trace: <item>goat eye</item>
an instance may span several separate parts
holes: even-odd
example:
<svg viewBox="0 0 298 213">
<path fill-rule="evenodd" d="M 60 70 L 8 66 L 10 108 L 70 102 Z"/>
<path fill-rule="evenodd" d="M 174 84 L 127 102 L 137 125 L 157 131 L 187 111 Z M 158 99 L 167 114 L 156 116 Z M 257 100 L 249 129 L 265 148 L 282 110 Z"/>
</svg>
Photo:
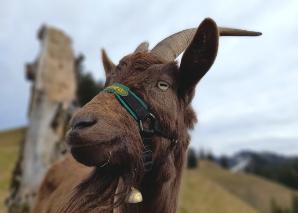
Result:
<svg viewBox="0 0 298 213">
<path fill-rule="evenodd" d="M 169 84 L 167 82 L 163 81 L 158 81 L 157 85 L 159 89 L 163 90 L 161 91 L 165 91 L 169 88 Z"/>
</svg>

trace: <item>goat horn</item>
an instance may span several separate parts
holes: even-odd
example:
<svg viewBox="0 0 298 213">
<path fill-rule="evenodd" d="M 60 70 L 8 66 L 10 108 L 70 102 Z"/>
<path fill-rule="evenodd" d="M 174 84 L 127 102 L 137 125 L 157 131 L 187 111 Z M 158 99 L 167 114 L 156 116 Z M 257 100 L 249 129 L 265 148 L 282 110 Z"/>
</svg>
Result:
<svg viewBox="0 0 298 213">
<path fill-rule="evenodd" d="M 191 42 L 197 30 L 197 28 L 192 28 L 190 29 L 184 30 L 174 34 L 166 38 L 157 44 L 151 51 L 151 53 L 155 54 L 155 55 L 160 57 L 166 61 L 172 61 L 176 59 L 188 46 Z M 218 27 L 220 36 L 258 36 L 263 34 L 260 32 L 250 31 L 238 29 L 221 27 Z"/>
</svg>

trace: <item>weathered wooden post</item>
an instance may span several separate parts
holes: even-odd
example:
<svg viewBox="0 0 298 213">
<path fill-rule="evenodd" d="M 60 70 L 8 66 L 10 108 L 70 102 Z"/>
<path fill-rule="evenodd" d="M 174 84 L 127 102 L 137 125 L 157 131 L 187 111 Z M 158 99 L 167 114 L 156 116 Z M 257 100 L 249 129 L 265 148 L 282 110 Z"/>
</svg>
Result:
<svg viewBox="0 0 298 213">
<path fill-rule="evenodd" d="M 71 44 L 71 39 L 60 30 L 51 27 L 43 26 L 39 32 L 38 36 L 41 42 L 41 51 L 37 59 L 34 63 L 27 65 L 26 73 L 27 79 L 32 80 L 31 100 L 29 108 L 29 124 L 17 167 L 15 171 L 11 187 L 11 195 L 7 202 L 8 206 L 9 212 L 30 212 L 35 200 L 38 188 L 48 168 L 58 159 L 63 155 L 63 149 L 64 132 L 67 120 L 67 113 L 72 104 L 75 99 L 76 85 L 74 63 L 74 55 Z"/>
</svg>

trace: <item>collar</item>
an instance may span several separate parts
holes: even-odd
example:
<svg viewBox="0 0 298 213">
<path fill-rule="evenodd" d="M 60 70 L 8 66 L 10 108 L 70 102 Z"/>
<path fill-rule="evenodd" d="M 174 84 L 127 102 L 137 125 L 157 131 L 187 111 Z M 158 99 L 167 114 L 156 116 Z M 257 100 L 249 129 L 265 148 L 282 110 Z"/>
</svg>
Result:
<svg viewBox="0 0 298 213">
<path fill-rule="evenodd" d="M 140 132 L 144 146 L 143 155 L 143 161 L 145 172 L 151 171 L 154 161 L 153 163 L 152 140 L 153 136 L 158 136 L 163 137 L 171 141 L 171 147 L 177 143 L 177 139 L 169 136 L 162 130 L 160 123 L 154 114 L 144 100 L 137 95 L 126 86 L 122 84 L 118 83 L 114 83 L 106 88 L 102 91 L 114 94 L 116 98 L 120 103 L 126 110 L 137 122 L 139 126 Z"/>
</svg>

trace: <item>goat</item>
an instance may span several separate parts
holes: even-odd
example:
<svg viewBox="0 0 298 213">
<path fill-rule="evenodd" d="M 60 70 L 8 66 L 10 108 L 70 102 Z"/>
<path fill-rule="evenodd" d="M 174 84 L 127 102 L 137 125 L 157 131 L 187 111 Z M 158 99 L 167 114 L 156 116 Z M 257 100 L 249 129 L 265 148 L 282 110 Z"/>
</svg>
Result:
<svg viewBox="0 0 298 213">
<path fill-rule="evenodd" d="M 70 123 L 70 129 L 67 135 L 67 144 L 70 148 L 71 153 L 62 161 L 55 164 L 49 171 L 40 189 L 35 212 L 116 212 L 120 213 L 129 212 L 153 212 L 172 213 L 176 212 L 179 190 L 186 152 L 190 139 L 188 130 L 193 128 L 197 120 L 195 113 L 191 106 L 197 84 L 208 71 L 216 58 L 218 48 L 219 36 L 258 36 L 262 33 L 235 29 L 218 27 L 212 19 L 207 18 L 196 28 L 185 30 L 172 35 L 158 43 L 150 52 L 147 43 L 142 43 L 133 53 L 126 56 L 116 65 L 110 60 L 105 51 L 101 51 L 106 76 L 105 89 L 97 95 L 88 103 L 76 112 Z M 174 61 L 184 50 L 180 66 Z"/>
</svg>

